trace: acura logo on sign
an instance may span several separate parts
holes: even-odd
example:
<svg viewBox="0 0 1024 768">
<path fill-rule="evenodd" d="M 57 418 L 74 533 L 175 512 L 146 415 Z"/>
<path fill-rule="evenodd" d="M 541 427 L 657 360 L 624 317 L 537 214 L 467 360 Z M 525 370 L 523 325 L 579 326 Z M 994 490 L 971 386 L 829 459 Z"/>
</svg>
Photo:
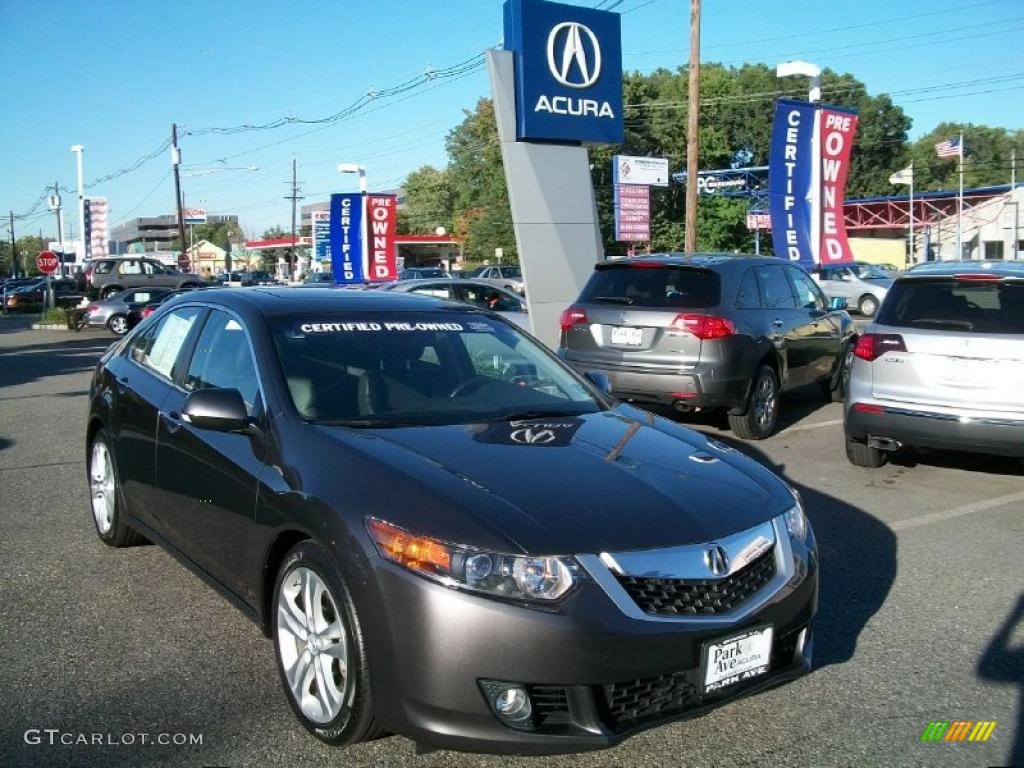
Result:
<svg viewBox="0 0 1024 768">
<path fill-rule="evenodd" d="M 590 28 L 578 22 L 563 22 L 552 28 L 547 40 L 547 57 L 549 69 L 556 81 L 565 86 L 575 88 L 588 88 L 596 83 L 600 75 L 602 63 L 600 45 L 596 36 Z M 556 48 L 560 44 L 560 59 L 556 57 Z"/>
<path fill-rule="evenodd" d="M 532 445 L 541 445 L 548 444 L 556 440 L 556 436 L 555 432 L 549 429 L 524 428 L 513 431 L 510 436 L 511 440 L 517 443 Z"/>
<path fill-rule="evenodd" d="M 720 546 L 716 545 L 705 552 L 705 562 L 712 574 L 719 576 L 723 576 L 728 573 L 729 565 L 728 557 L 724 549 Z"/>
</svg>

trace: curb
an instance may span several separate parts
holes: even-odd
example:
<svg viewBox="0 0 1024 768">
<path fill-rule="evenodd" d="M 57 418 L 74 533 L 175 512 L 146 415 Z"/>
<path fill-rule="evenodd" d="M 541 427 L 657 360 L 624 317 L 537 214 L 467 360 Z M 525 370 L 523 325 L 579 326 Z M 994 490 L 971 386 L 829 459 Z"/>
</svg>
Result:
<svg viewBox="0 0 1024 768">
<path fill-rule="evenodd" d="M 29 327 L 34 330 L 63 330 L 65 331 L 69 330 L 65 324 L 50 324 L 34 323 Z"/>
</svg>

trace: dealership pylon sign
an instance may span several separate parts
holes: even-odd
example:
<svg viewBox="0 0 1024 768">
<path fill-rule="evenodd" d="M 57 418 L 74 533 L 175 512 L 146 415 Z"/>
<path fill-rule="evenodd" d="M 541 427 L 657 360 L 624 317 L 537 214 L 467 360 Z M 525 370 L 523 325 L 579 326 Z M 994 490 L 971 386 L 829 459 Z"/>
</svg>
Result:
<svg viewBox="0 0 1024 768">
<path fill-rule="evenodd" d="M 848 242 L 842 212 L 852 147 L 858 119 L 855 113 L 834 108 L 823 108 L 807 102 L 780 99 L 776 106 L 770 154 L 769 179 L 769 199 L 774 248 L 777 256 L 808 266 L 852 261 L 852 254 Z"/>
</svg>

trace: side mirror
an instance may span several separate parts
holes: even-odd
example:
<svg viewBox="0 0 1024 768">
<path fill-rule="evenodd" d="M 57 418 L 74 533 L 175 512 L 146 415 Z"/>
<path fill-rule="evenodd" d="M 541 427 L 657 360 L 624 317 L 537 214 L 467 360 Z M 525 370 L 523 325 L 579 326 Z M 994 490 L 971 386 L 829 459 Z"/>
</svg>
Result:
<svg viewBox="0 0 1024 768">
<path fill-rule="evenodd" d="M 186 399 L 182 409 L 182 419 L 194 427 L 221 432 L 243 432 L 249 429 L 249 418 L 241 394 L 235 389 L 210 388 L 193 391 Z"/>
<path fill-rule="evenodd" d="M 829 301 L 829 308 L 836 311 L 847 309 L 848 303 L 846 297 L 832 297 Z"/>
<path fill-rule="evenodd" d="M 596 387 L 603 392 L 607 394 L 612 394 L 612 383 L 607 374 L 599 371 L 590 371 L 585 374 L 585 378 Z"/>
</svg>

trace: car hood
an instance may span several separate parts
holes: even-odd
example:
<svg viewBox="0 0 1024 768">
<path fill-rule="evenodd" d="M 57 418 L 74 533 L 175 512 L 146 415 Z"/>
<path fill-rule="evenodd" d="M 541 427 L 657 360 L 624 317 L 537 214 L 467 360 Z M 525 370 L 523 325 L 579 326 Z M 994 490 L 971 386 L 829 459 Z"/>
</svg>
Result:
<svg viewBox="0 0 1024 768">
<path fill-rule="evenodd" d="M 794 503 L 790 491 L 774 474 L 729 446 L 627 406 L 581 416 L 464 425 L 369 430 L 317 427 L 378 463 L 397 481 L 412 480 L 402 491 L 401 511 L 380 511 L 395 523 L 438 538 L 472 545 L 477 542 L 463 538 L 462 531 L 483 530 L 497 533 L 525 553 L 571 554 L 655 548 L 711 541 L 754 526 L 784 512 Z M 452 523 L 462 518 L 470 525 L 452 531 Z"/>
</svg>

